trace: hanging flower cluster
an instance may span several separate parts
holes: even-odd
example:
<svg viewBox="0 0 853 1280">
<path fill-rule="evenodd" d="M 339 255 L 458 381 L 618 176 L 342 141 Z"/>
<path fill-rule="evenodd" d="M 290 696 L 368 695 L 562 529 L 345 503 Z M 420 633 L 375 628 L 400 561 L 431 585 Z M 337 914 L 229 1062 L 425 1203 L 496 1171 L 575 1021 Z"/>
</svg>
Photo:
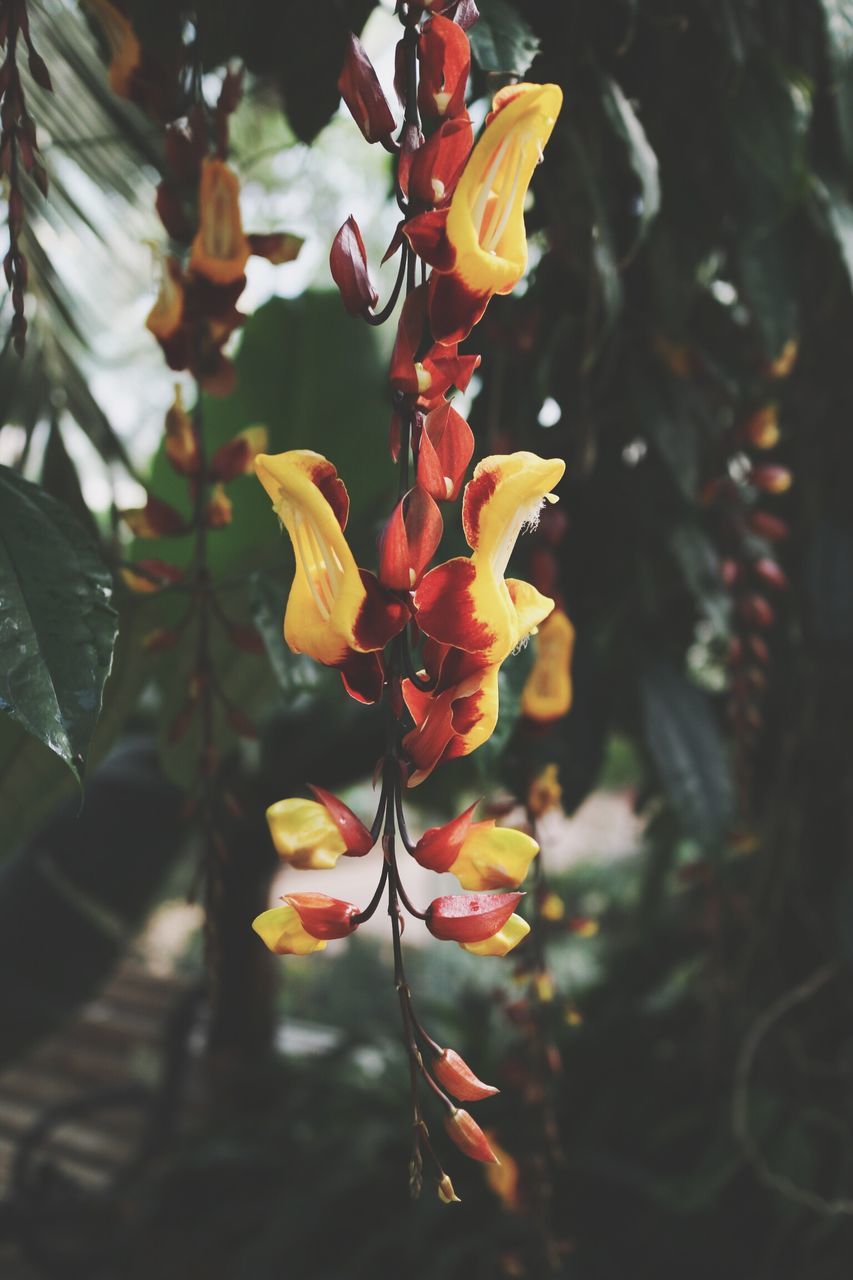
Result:
<svg viewBox="0 0 853 1280">
<path fill-rule="evenodd" d="M 448 397 L 467 387 L 480 357 L 458 349 L 495 294 L 509 293 L 527 268 L 527 247 L 523 212 L 529 184 L 561 107 L 557 86 L 520 83 L 499 91 L 477 144 L 464 103 L 471 57 L 466 29 L 477 16 L 470 0 L 435 11 L 416 2 L 397 6 L 402 28 L 395 81 L 404 119 L 395 139 L 395 117 L 362 45 L 352 36 L 338 86 L 367 142 L 380 144 L 395 155 L 397 201 L 402 217 L 385 258 L 399 257 L 396 283 L 380 311 L 359 227 L 348 217 L 333 242 L 329 264 L 347 311 L 375 325 L 387 319 L 404 293 L 389 370 L 390 450 L 399 470 L 399 496 L 380 538 L 375 572 L 358 566 L 346 538 L 349 496 L 331 461 L 305 448 L 254 460 L 257 473 L 292 544 L 296 569 L 284 617 L 284 637 L 290 648 L 339 671 L 348 694 L 365 703 L 385 702 L 389 745 L 379 767 L 381 798 L 370 828 L 331 794 L 313 787 L 314 800 L 290 797 L 269 808 L 269 827 L 280 857 L 299 868 L 329 868 L 342 856 L 363 857 L 380 842 L 383 862 L 374 897 L 365 908 L 317 893 L 292 893 L 253 924 L 268 948 L 279 954 L 309 954 L 353 933 L 386 900 L 391 923 L 397 988 L 412 1079 L 413 1137 L 410 1177 L 413 1194 L 420 1192 L 424 1154 L 434 1162 L 438 1194 L 446 1202 L 457 1198 L 430 1139 L 421 1108 L 419 1080 L 436 1095 L 452 1142 L 473 1159 L 491 1162 L 497 1159 L 477 1122 L 457 1104 L 489 1097 L 496 1089 L 479 1081 L 456 1053 L 432 1041 L 416 1016 L 405 975 L 401 939 L 403 910 L 423 920 L 431 934 L 481 956 L 505 956 L 530 930 L 518 912 L 520 886 L 539 847 L 531 835 L 474 819 L 473 808 L 413 841 L 406 827 L 403 796 L 442 763 L 473 751 L 490 737 L 498 719 L 499 667 L 550 616 L 555 602 L 530 583 L 506 574 L 521 531 L 534 526 L 564 472 L 564 461 L 522 452 L 484 458 L 464 482 L 475 449 L 471 430 Z M 438 896 L 422 911 L 410 901 L 402 882 L 399 846 L 425 868 L 455 874 L 466 893 Z M 434 565 L 445 527 L 441 509 L 461 496 L 462 528 L 470 553 Z"/>
<path fill-rule="evenodd" d="M 209 539 L 232 523 L 231 481 L 253 472 L 255 455 L 268 448 L 265 427 L 250 427 L 212 451 L 205 437 L 202 394 L 225 395 L 234 387 L 236 374 L 224 347 L 245 318 L 236 307 L 246 284 L 245 268 L 252 253 L 279 264 L 296 258 L 302 239 L 288 233 L 246 234 L 242 224 L 239 180 L 228 163 L 230 118 L 242 99 L 242 72 L 226 70 L 214 105 L 204 98 L 199 29 L 188 26 L 176 47 L 153 53 L 142 45 L 122 4 L 104 0 L 85 0 L 105 41 L 110 59 L 106 77 L 115 93 L 134 101 L 162 128 L 164 171 L 156 193 L 156 209 L 168 241 L 168 251 L 159 252 L 159 292 L 145 324 L 159 344 L 170 369 L 189 375 L 194 404 L 188 411 L 180 384 L 165 417 L 163 447 L 170 468 L 186 482 L 186 514 L 150 492 L 143 507 L 120 512 L 125 525 L 138 540 L 185 539 L 193 546 L 186 569 L 163 558 L 141 558 L 123 566 L 125 584 L 136 593 L 174 592 L 186 605 L 175 623 L 151 631 L 142 642 L 149 653 L 163 653 L 186 641 L 191 664 L 184 697 L 169 727 L 169 742 L 178 742 L 195 722 L 200 746 L 187 809 L 197 808 L 205 834 L 203 851 L 211 896 L 214 868 L 222 863 L 225 851 L 212 815 L 228 799 L 213 785 L 219 766 L 218 739 L 222 721 L 242 737 L 256 737 L 255 726 L 224 688 L 212 654 L 215 627 L 238 649 L 262 655 L 265 646 L 255 628 L 232 616 L 222 604 L 222 590 L 211 573 Z"/>
<path fill-rule="evenodd" d="M 778 511 L 779 502 L 791 487 L 794 476 L 788 467 L 771 459 L 781 440 L 778 408 L 763 385 L 761 400 L 739 418 L 724 442 L 723 471 L 707 484 L 702 497 L 712 513 L 720 554 L 720 574 L 732 606 L 732 636 L 728 656 L 730 675 L 728 710 L 737 746 L 736 772 L 744 807 L 748 796 L 752 751 L 763 726 L 762 704 L 771 660 L 770 638 L 777 623 L 777 602 L 788 590 L 788 578 L 777 557 L 777 547 L 788 537 L 788 524 Z M 797 346 L 793 339 L 765 371 L 765 376 L 775 382 L 789 376 L 796 360 Z"/>
</svg>

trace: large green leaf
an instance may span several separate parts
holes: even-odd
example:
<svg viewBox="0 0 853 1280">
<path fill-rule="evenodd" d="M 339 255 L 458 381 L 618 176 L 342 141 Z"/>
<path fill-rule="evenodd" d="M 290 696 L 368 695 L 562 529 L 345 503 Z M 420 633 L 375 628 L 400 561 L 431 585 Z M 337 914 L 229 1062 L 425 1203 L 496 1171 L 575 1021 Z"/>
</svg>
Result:
<svg viewBox="0 0 853 1280">
<path fill-rule="evenodd" d="M 601 79 L 602 102 L 605 114 L 615 133 L 625 147 L 630 168 L 638 186 L 636 201 L 637 227 L 635 241 L 627 256 L 631 257 L 644 239 L 647 232 L 659 211 L 661 200 L 658 159 L 647 138 L 641 123 L 619 85 L 613 78 L 603 75 Z"/>
<path fill-rule="evenodd" d="M 646 741 L 669 799 L 686 832 L 708 849 L 717 846 L 724 836 L 733 814 L 733 795 L 728 765 L 720 733 L 707 699 L 673 664 L 656 659 L 649 662 L 641 673 L 640 690 Z"/>
<path fill-rule="evenodd" d="M 539 40 L 526 21 L 508 0 L 480 0 L 480 18 L 470 31 L 470 41 L 475 58 L 483 70 L 524 76 L 539 51 Z"/>
<path fill-rule="evenodd" d="M 833 104 L 847 162 L 853 161 L 853 3 L 849 0 L 820 0 L 820 7 L 823 13 L 829 62 L 833 82 L 830 100 Z"/>
<path fill-rule="evenodd" d="M 88 747 L 100 710 L 104 683 L 110 670 L 118 620 L 110 603 L 113 582 L 94 541 L 62 504 L 6 467 L 0 469 L 0 707 L 65 761 L 79 779 L 82 774 Z"/>
</svg>

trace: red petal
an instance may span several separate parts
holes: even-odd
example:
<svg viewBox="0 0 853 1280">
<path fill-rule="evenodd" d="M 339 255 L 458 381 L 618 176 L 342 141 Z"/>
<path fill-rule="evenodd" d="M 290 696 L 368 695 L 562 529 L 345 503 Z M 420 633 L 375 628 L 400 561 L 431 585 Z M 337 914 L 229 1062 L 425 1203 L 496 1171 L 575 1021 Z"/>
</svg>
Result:
<svg viewBox="0 0 853 1280">
<path fill-rule="evenodd" d="M 369 277 L 365 247 L 358 225 L 351 215 L 341 227 L 334 239 L 330 255 L 330 268 L 332 276 L 339 289 L 345 307 L 350 314 L 359 315 L 376 305 L 379 296 Z"/>
<path fill-rule="evenodd" d="M 446 226 L 449 208 L 442 208 L 423 213 L 415 217 L 403 226 L 403 233 L 417 255 L 430 265 L 441 270 L 448 271 L 452 269 L 456 259 L 456 252 L 446 235 Z"/>
<path fill-rule="evenodd" d="M 349 695 L 358 701 L 367 704 L 374 704 L 381 698 L 385 678 L 384 667 L 380 654 L 376 652 L 360 653 L 351 650 L 344 662 L 340 664 L 339 668 L 344 685 Z"/>
<path fill-rule="evenodd" d="M 346 845 L 346 853 L 350 856 L 362 856 L 369 853 L 375 843 L 370 832 L 357 816 L 335 795 L 313 784 L 309 784 L 309 788 L 319 802 L 323 804 L 338 827 Z"/>
<path fill-rule="evenodd" d="M 415 356 L 422 342 L 426 325 L 426 286 L 419 286 L 407 296 L 401 312 L 389 370 L 389 382 L 394 389 L 405 393 L 416 394 L 419 389 L 417 375 L 415 368 Z"/>
<path fill-rule="evenodd" d="M 415 587 L 439 546 L 443 531 L 443 522 L 435 502 L 425 490 L 416 485 L 397 505 L 383 532 L 380 543 L 380 581 L 389 588 L 408 591 Z"/>
<path fill-rule="evenodd" d="M 244 474 L 252 459 L 253 453 L 248 440 L 243 436 L 237 436 L 218 448 L 211 459 L 210 468 L 211 474 L 218 480 L 226 482 L 240 475 Z"/>
<path fill-rule="evenodd" d="M 418 49 L 420 64 L 420 80 L 418 88 L 418 105 L 423 115 L 428 118 L 443 117 L 452 118 L 463 110 L 471 57 L 470 45 L 464 30 L 449 19 L 436 14 L 422 28 Z M 442 95 L 438 103 L 435 95 Z"/>
<path fill-rule="evenodd" d="M 442 826 L 428 829 L 417 843 L 413 855 L 420 865 L 438 873 L 447 871 L 456 859 L 471 826 L 473 812 L 479 802 L 479 799 L 457 817 Z"/>
<path fill-rule="evenodd" d="M 251 252 L 255 256 L 261 257 L 269 261 L 274 265 L 278 265 L 292 261 L 297 257 L 304 242 L 303 238 L 290 233 L 279 232 L 275 233 L 253 233 L 248 236 Z"/>
<path fill-rule="evenodd" d="M 454 119 L 448 120 L 432 135 L 428 141 L 416 154 L 412 162 L 410 185 L 412 195 L 427 205 L 435 205 L 446 201 L 453 191 L 473 145 L 473 131 L 467 113 Z"/>
<path fill-rule="evenodd" d="M 479 892 L 466 895 L 448 895 L 437 898 L 430 904 L 426 916 L 427 929 L 439 939 L 465 943 L 484 941 L 500 931 L 524 895 L 520 892 L 500 893 Z"/>
<path fill-rule="evenodd" d="M 433 569 L 425 576 L 414 595 L 414 603 L 418 624 L 425 633 L 440 642 L 473 653 L 486 651 L 495 639 L 495 633 L 484 620 L 473 617 L 471 592 L 476 572 L 474 564 L 468 557 L 457 557 Z"/>
<path fill-rule="evenodd" d="M 371 143 L 387 140 L 395 128 L 395 120 L 372 64 L 358 38 L 350 32 L 344 64 L 338 82 L 338 88 L 348 108 L 367 141 Z"/>
<path fill-rule="evenodd" d="M 484 314 L 492 293 L 478 293 L 469 289 L 460 278 L 452 274 L 444 274 L 434 271 L 429 280 L 429 314 L 431 331 L 435 340 L 441 343 L 461 342 Z"/>
<path fill-rule="evenodd" d="M 452 1049 L 445 1049 L 432 1065 L 433 1074 L 451 1095 L 461 1101 L 476 1101 L 495 1095 L 500 1090 L 479 1080 L 461 1056 Z"/>
<path fill-rule="evenodd" d="M 390 639 L 401 631 L 409 619 L 410 613 L 404 603 L 390 595 L 373 574 L 365 570 L 359 570 L 367 595 L 354 625 L 353 632 L 360 649 L 368 652 L 382 650 Z"/>
<path fill-rule="evenodd" d="M 283 900 L 298 912 L 303 928 L 313 937 L 324 940 L 337 939 L 351 934 L 357 926 L 352 923 L 352 917 L 358 913 L 358 908 L 353 904 L 319 893 L 298 893 L 284 896 Z"/>
<path fill-rule="evenodd" d="M 468 423 L 447 401 L 428 414 L 421 437 L 418 459 L 418 483 L 437 500 L 454 500 L 458 497 L 474 448 L 474 438 Z"/>
</svg>

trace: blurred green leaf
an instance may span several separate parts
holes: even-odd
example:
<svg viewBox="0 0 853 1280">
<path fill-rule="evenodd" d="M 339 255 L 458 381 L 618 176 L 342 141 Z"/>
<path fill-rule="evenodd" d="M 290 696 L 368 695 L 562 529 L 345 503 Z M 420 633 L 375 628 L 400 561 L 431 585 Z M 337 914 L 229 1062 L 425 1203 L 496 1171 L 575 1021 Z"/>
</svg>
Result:
<svg viewBox="0 0 853 1280">
<path fill-rule="evenodd" d="M 482 69 L 489 72 L 498 72 L 519 77 L 524 76 L 539 51 L 540 43 L 538 38 L 525 20 L 509 0 L 479 0 L 480 18 L 470 31 L 470 40 L 473 54 Z"/>
<path fill-rule="evenodd" d="M 4 466 L 0 472 L 0 707 L 63 759 L 79 780 L 101 705 L 104 683 L 110 669 L 118 621 L 111 604 L 112 578 L 93 539 L 63 505 Z"/>
<path fill-rule="evenodd" d="M 640 672 L 640 691 L 645 737 L 665 790 L 686 832 L 708 849 L 716 848 L 723 838 L 733 815 L 733 794 L 728 764 L 721 736 L 707 699 L 675 666 L 665 660 L 653 659 Z"/>
<path fill-rule="evenodd" d="M 634 110 L 617 82 L 611 76 L 601 75 L 601 93 L 604 112 L 614 131 L 625 147 L 630 168 L 637 182 L 638 192 L 635 200 L 636 238 L 625 257 L 631 258 L 643 241 L 660 208 L 661 196 L 658 159 Z"/>
</svg>

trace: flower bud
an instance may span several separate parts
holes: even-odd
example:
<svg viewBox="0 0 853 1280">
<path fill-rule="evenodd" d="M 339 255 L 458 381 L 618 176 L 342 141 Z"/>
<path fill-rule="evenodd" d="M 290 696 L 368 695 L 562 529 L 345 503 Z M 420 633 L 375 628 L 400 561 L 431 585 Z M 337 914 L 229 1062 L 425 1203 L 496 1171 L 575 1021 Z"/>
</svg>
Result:
<svg viewBox="0 0 853 1280">
<path fill-rule="evenodd" d="M 564 610 L 556 608 L 541 624 L 533 642 L 535 647 L 534 662 L 523 688 L 521 702 L 521 715 L 540 723 L 549 723 L 566 715 L 571 706 L 572 696 L 571 664 L 574 645 L 574 629 Z"/>
<path fill-rule="evenodd" d="M 785 342 L 778 355 L 766 365 L 766 372 L 769 377 L 779 379 L 787 377 L 791 372 L 796 362 L 798 351 L 798 343 L 796 339 L 792 338 Z"/>
<path fill-rule="evenodd" d="M 308 934 L 317 939 L 328 940 L 338 939 L 350 935 L 358 925 L 352 921 L 358 913 L 358 909 L 355 905 L 322 893 L 309 893 L 286 894 L 282 900 L 294 908 L 299 916 L 302 926 Z"/>
<path fill-rule="evenodd" d="M 299 914 L 291 904 L 281 907 L 273 908 L 262 913 L 254 919 L 252 927 L 273 954 L 305 955 L 326 948 L 326 941 L 309 934 L 303 926 Z"/>
<path fill-rule="evenodd" d="M 352 315 L 361 315 L 376 306 L 379 296 L 370 279 L 365 248 L 359 227 L 354 218 L 349 216 L 334 238 L 330 254 L 330 272 L 339 290 L 346 310 Z"/>
<path fill-rule="evenodd" d="M 202 163 L 199 191 L 199 226 L 191 247 L 189 265 L 191 271 L 215 285 L 233 284 L 243 277 L 250 250 L 249 243 L 243 232 L 239 199 L 240 190 L 238 178 L 224 161 L 206 156 Z"/>
<path fill-rule="evenodd" d="M 446 895 L 433 900 L 426 912 L 426 925 L 430 932 L 438 939 L 456 941 L 463 944 L 482 942 L 497 934 L 506 923 L 523 896 L 521 892 L 497 893 L 478 892 L 467 895 Z"/>
<path fill-rule="evenodd" d="M 225 483 L 240 475 L 249 474 L 254 470 L 254 458 L 259 453 L 264 453 L 268 446 L 268 435 L 267 428 L 263 426 L 247 427 L 216 450 L 211 460 L 210 470 L 213 477 Z"/>
<path fill-rule="evenodd" d="M 166 536 L 178 536 L 187 532 L 188 528 L 186 521 L 171 505 L 149 495 L 145 507 L 123 511 L 122 518 L 136 538 L 154 539 Z"/>
<path fill-rule="evenodd" d="M 754 510 L 748 517 L 747 523 L 752 532 L 772 542 L 785 540 L 789 533 L 788 525 L 782 520 L 772 514 L 759 510 Z"/>
<path fill-rule="evenodd" d="M 536 776 L 529 786 L 526 799 L 528 808 L 533 817 L 539 818 L 552 809 L 560 805 L 562 797 L 562 787 L 559 781 L 559 775 L 558 766 L 554 763 L 550 763 Z"/>
<path fill-rule="evenodd" d="M 198 444 L 192 419 L 185 409 L 180 385 L 176 385 L 173 404 L 166 413 L 164 446 L 166 455 L 173 469 L 180 474 L 187 475 L 197 474 L 200 463 Z"/>
<path fill-rule="evenodd" d="M 352 116 L 367 141 L 372 144 L 378 141 L 387 144 L 395 128 L 395 120 L 374 68 L 358 38 L 350 33 L 343 67 L 338 82 L 338 89 Z"/>
<path fill-rule="evenodd" d="M 776 465 L 765 465 L 754 468 L 751 474 L 751 480 L 755 487 L 767 493 L 778 494 L 784 493 L 791 487 L 793 480 L 792 472 L 787 467 Z"/>
<path fill-rule="evenodd" d="M 469 117 L 465 114 L 453 119 L 446 120 L 421 148 L 416 151 L 412 161 L 409 183 L 410 195 L 427 206 L 441 204 L 451 196 L 473 145 L 473 133 Z"/>
<path fill-rule="evenodd" d="M 788 586 L 788 580 L 783 570 L 779 564 L 768 557 L 762 557 L 753 564 L 754 573 L 766 584 L 778 590 L 786 590 Z"/>
<path fill-rule="evenodd" d="M 772 627 L 775 621 L 775 612 L 765 597 L 757 594 L 751 594 L 740 601 L 738 606 L 741 617 L 749 624 L 764 629 Z"/>
<path fill-rule="evenodd" d="M 138 594 L 146 594 L 156 592 L 164 587 L 181 581 L 184 575 L 182 570 L 164 561 L 156 559 L 142 559 L 134 565 L 126 566 L 121 570 L 122 578 L 128 588 Z"/>
<path fill-rule="evenodd" d="M 463 1153 L 473 1159 L 486 1163 L 500 1163 L 481 1128 L 467 1111 L 455 1108 L 445 1120 L 445 1127 L 452 1141 Z"/>
<path fill-rule="evenodd" d="M 754 447 L 760 449 L 771 449 L 778 444 L 780 437 L 776 405 L 768 404 L 756 410 L 743 425 L 742 432 L 746 441 Z"/>
<path fill-rule="evenodd" d="M 444 1049 L 432 1064 L 432 1071 L 435 1077 L 452 1096 L 461 1101 L 476 1101 L 498 1094 L 498 1089 L 479 1080 L 459 1054 L 451 1049 Z"/>
<path fill-rule="evenodd" d="M 221 483 L 216 483 L 211 490 L 206 511 L 206 521 L 209 528 L 216 529 L 228 526 L 232 522 L 233 514 L 233 505 Z"/>
<path fill-rule="evenodd" d="M 461 1198 L 456 1195 L 451 1179 L 447 1174 L 443 1174 L 437 1185 L 437 1191 L 439 1198 L 443 1203 L 447 1204 L 455 1202 L 461 1202 Z"/>
</svg>

